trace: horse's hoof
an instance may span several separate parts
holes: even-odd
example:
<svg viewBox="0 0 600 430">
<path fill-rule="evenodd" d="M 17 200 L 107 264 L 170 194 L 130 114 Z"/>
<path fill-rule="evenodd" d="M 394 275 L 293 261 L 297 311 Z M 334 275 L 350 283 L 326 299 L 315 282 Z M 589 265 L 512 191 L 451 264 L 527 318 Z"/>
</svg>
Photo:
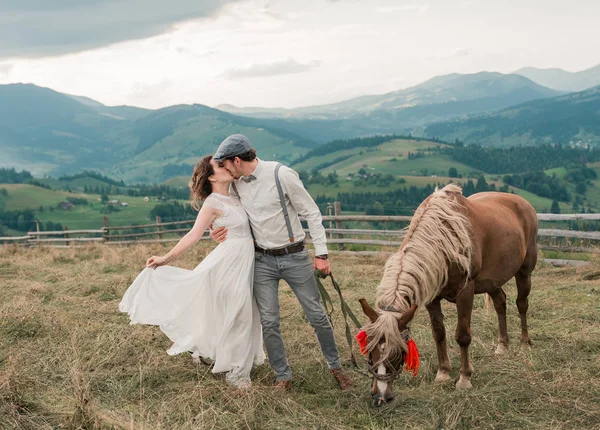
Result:
<svg viewBox="0 0 600 430">
<path fill-rule="evenodd" d="M 496 355 L 506 355 L 508 352 L 508 348 L 503 344 L 498 344 L 496 349 L 495 352 Z"/>
<path fill-rule="evenodd" d="M 456 384 L 456 389 L 459 390 L 465 390 L 472 389 L 472 385 L 469 379 L 461 376 Z"/>
<path fill-rule="evenodd" d="M 523 340 L 521 341 L 521 345 L 522 349 L 529 350 L 533 345 L 531 340 L 529 339 L 525 340 Z"/>
<path fill-rule="evenodd" d="M 442 371 L 438 371 L 434 380 L 435 383 L 445 383 L 451 381 L 452 379 L 449 373 Z"/>
</svg>

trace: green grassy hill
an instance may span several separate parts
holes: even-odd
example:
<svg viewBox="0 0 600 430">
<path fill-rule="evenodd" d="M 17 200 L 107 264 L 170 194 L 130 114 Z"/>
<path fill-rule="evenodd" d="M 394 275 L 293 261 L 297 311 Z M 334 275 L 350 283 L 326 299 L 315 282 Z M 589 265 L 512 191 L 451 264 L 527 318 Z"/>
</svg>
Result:
<svg viewBox="0 0 600 430">
<path fill-rule="evenodd" d="M 28 84 L 0 85 L 0 150 L 3 154 L 0 167 L 13 167 L 30 171 L 39 177 L 46 174 L 59 175 L 76 173 L 86 169 L 98 170 L 113 177 L 132 182 L 156 183 L 177 174 L 178 169 L 186 172 L 203 156 L 214 151 L 223 139 L 232 133 L 246 133 L 259 153 L 288 162 L 304 153 L 316 143 L 291 131 L 280 128 L 278 119 L 269 121 L 237 116 L 201 105 L 177 105 L 153 111 L 128 107 L 108 107 L 89 99 L 76 97 Z"/>
<path fill-rule="evenodd" d="M 46 210 L 36 215 L 39 220 L 45 222 L 49 221 L 58 222 L 70 229 L 98 229 L 103 227 L 104 207 L 99 200 L 99 196 L 95 196 L 94 200 L 89 198 L 93 196 L 87 196 L 91 204 L 83 206 L 77 205 L 66 211 L 58 209 L 51 211 Z M 137 224 L 145 224 L 151 222 L 149 216 L 150 212 L 158 202 L 153 199 L 146 202 L 141 197 L 120 196 L 116 195 L 109 198 L 128 203 L 128 207 L 119 207 L 119 210 L 106 215 L 109 220 L 109 224 L 113 226 L 121 226 Z"/>
<path fill-rule="evenodd" d="M 320 171 L 325 174 L 335 171 L 341 176 L 355 173 L 362 168 L 368 169 L 370 173 L 391 174 L 395 176 L 426 176 L 430 175 L 447 176 L 450 167 L 455 167 L 461 173 L 473 172 L 474 168 L 452 160 L 450 156 L 430 151 L 429 148 L 436 147 L 445 148 L 449 145 L 428 141 L 420 141 L 408 139 L 395 139 L 373 147 L 359 147 L 337 151 L 320 156 L 312 157 L 298 164 L 294 164 L 293 168 L 298 171 L 304 170 L 311 171 L 316 166 L 342 158 L 345 158 L 339 162 L 326 167 Z M 415 154 L 420 151 L 424 157 L 409 159 L 409 153 Z"/>
<path fill-rule="evenodd" d="M 190 176 L 174 176 L 163 182 L 163 184 L 173 187 L 183 187 L 187 188 L 190 180 Z"/>
<path fill-rule="evenodd" d="M 82 191 L 86 188 L 93 188 L 97 187 L 102 188 L 110 188 L 112 184 L 103 180 L 97 178 L 91 177 L 79 177 L 81 178 L 68 179 L 64 180 L 55 178 L 44 178 L 39 180 L 40 183 L 45 184 L 49 186 L 53 189 L 63 189 L 67 187 L 74 191 Z"/>
<path fill-rule="evenodd" d="M 103 226 L 103 218 L 106 214 L 99 195 L 95 194 L 71 193 L 60 190 L 51 190 L 27 184 L 0 184 L 0 189 L 8 190 L 8 196 L 2 200 L 5 211 L 12 211 L 28 209 L 34 210 L 36 219 L 45 222 L 50 221 L 61 224 L 71 229 L 97 229 Z M 160 202 L 154 197 L 150 197 L 147 202 L 141 197 L 136 197 L 120 195 L 110 195 L 109 199 L 127 203 L 127 207 L 117 206 L 117 211 L 108 214 L 110 225 L 127 225 L 147 223 L 150 221 L 149 215 L 151 210 Z M 67 210 L 60 209 L 57 205 L 69 198 L 86 198 L 89 205 L 75 205 Z M 44 207 L 41 212 L 39 206 Z"/>
<path fill-rule="evenodd" d="M 317 168 L 324 179 L 335 171 L 338 176 L 334 183 L 320 182 L 307 179 L 307 188 L 313 197 L 324 196 L 321 202 L 339 199 L 339 194 L 375 193 L 387 193 L 412 187 L 442 186 L 452 181 L 465 186 L 469 179 L 474 183 L 483 174 L 488 184 L 494 184 L 497 190 L 503 186 L 503 174 L 490 174 L 455 160 L 454 147 L 443 143 L 406 138 L 357 139 L 357 140 L 332 144 L 329 152 L 316 149 L 309 152 L 292 166 L 298 172 L 311 172 Z M 50 190 L 30 184 L 0 184 L 0 189 L 7 190 L 7 197 L 0 196 L 0 210 L 9 211 L 32 209 L 39 220 L 56 222 L 71 228 L 101 228 L 106 209 L 101 203 L 99 193 L 81 193 L 86 188 L 90 190 L 96 187 L 108 189 L 109 198 L 128 203 L 126 207 L 117 206 L 118 210 L 108 214 L 110 225 L 126 225 L 146 223 L 150 220 L 150 212 L 160 201 L 145 189 L 140 197 L 125 196 L 132 188 L 97 175 L 85 172 L 79 175 L 57 179 L 47 178 L 38 181 L 59 189 Z M 185 201 L 189 178 L 188 174 L 171 177 L 162 184 L 173 188 L 165 190 L 167 201 L 172 193 L 178 193 L 180 203 Z M 539 196 L 526 190 L 511 186 L 509 190 L 527 199 L 540 212 L 548 212 L 552 205 L 552 199 Z M 600 207 L 600 179 L 587 180 L 585 207 Z M 567 181 L 570 167 L 559 167 L 545 170 L 546 175 L 555 175 L 574 198 L 576 194 L 576 184 Z M 255 137 L 266 143 L 264 159 L 278 159 L 278 153 L 274 152 L 281 148 L 275 139 L 269 140 L 269 134 Z M 59 209 L 58 204 L 70 197 L 87 198 L 89 205 L 76 205 L 67 210 Z M 559 203 L 561 213 L 573 212 L 572 201 Z M 588 164 L 600 177 L 600 162 Z M 182 153 L 183 148 L 174 144 L 171 148 L 171 154 Z M 403 208 L 409 212 L 416 204 L 411 199 Z M 155 161 L 148 169 L 159 169 L 162 165 Z M 457 177 L 449 177 L 450 168 L 456 169 Z M 146 151 L 159 151 L 159 147 L 152 145 Z M 191 131 L 196 125 L 192 120 L 188 125 Z M 143 193 L 147 193 L 149 201 L 145 202 Z M 341 210 L 356 210 L 349 207 Z M 385 203 L 391 208 L 392 202 Z"/>
<path fill-rule="evenodd" d="M 140 151 L 131 157 L 117 164 L 107 172 L 111 176 L 121 178 L 127 182 L 147 182 L 153 178 L 156 183 L 172 176 L 167 173 L 168 166 L 184 165 L 180 171 L 187 171 L 190 175 L 194 165 L 204 156 L 213 153 L 223 139 L 230 134 L 241 133 L 247 135 L 261 157 L 268 159 L 277 159 L 285 163 L 305 153 L 309 149 L 296 145 L 293 141 L 274 134 L 264 129 L 258 129 L 248 126 L 242 126 L 217 116 L 199 116 L 182 121 L 172 133 L 151 143 L 148 147 Z"/>
<path fill-rule="evenodd" d="M 313 196 L 317 196 L 321 195 L 330 197 L 333 202 L 339 193 L 366 192 L 387 192 L 395 189 L 413 186 L 419 187 L 423 187 L 427 185 L 436 186 L 442 186 L 452 182 L 462 185 L 468 180 L 446 177 L 401 176 L 406 182 L 386 186 L 374 185 L 369 185 L 358 187 L 354 186 L 351 181 L 340 180 L 339 186 L 331 186 L 319 184 L 310 184 L 308 187 L 309 193 Z M 509 187 L 509 190 L 529 201 L 538 212 L 549 212 L 552 204 L 552 200 L 515 187 Z M 494 175 L 485 175 L 488 184 L 495 184 L 498 189 L 504 184 L 500 181 L 491 179 Z M 572 212 L 570 204 L 561 202 L 559 205 L 562 213 Z M 598 200 L 593 200 L 600 202 L 600 195 L 598 195 Z"/>
<path fill-rule="evenodd" d="M 37 209 L 41 206 L 47 207 L 54 206 L 70 197 L 84 198 L 91 199 L 90 195 L 84 194 L 70 193 L 66 191 L 56 190 L 50 190 L 37 186 L 26 184 L 0 184 L 0 188 L 8 190 L 8 195 L 5 201 L 5 205 L 4 210 L 9 211 L 28 209 Z"/>
<path fill-rule="evenodd" d="M 464 185 L 470 177 L 474 182 L 483 173 L 488 184 L 494 184 L 498 189 L 504 185 L 501 175 L 487 173 L 455 160 L 447 150 L 451 148 L 450 145 L 432 141 L 397 138 L 374 146 L 349 148 L 314 156 L 294 165 L 293 168 L 298 171 L 312 171 L 315 167 L 326 165 L 320 171 L 324 176 L 335 171 L 339 176 L 339 184 L 334 186 L 326 184 L 310 183 L 307 188 L 313 196 L 323 195 L 335 199 L 338 193 L 386 192 L 411 186 L 422 187 L 427 185 L 436 186 L 453 182 Z M 511 186 L 509 190 L 527 199 L 539 212 L 548 212 L 552 204 L 552 199 L 539 196 L 523 189 Z M 356 175 L 361 169 L 368 174 L 394 175 L 396 182 L 384 185 L 360 181 L 361 186 L 357 186 Z M 600 206 L 600 180 L 596 186 L 589 186 L 586 198 L 596 207 Z M 568 170 L 564 167 L 546 170 L 548 175 L 556 174 L 559 178 L 563 178 Z M 561 212 L 572 212 L 571 203 L 559 202 Z M 448 173 L 453 166 L 462 178 L 449 178 Z M 575 184 L 569 184 L 569 191 L 575 194 Z M 354 175 L 354 179 L 350 181 L 348 175 Z M 336 159 L 341 161 L 332 164 Z M 597 167 L 600 172 L 600 162 Z"/>
</svg>

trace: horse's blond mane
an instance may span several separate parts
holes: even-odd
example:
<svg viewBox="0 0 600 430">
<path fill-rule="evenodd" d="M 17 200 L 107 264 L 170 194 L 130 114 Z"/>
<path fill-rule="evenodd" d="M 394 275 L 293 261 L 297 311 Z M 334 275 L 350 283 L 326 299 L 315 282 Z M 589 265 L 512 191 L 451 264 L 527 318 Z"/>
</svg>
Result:
<svg viewBox="0 0 600 430">
<path fill-rule="evenodd" d="M 469 277 L 471 269 L 472 246 L 470 232 L 470 222 L 463 212 L 458 196 L 463 193 L 459 186 L 451 184 L 440 190 L 436 188 L 435 192 L 417 208 L 398 252 L 391 256 L 385 265 L 384 274 L 376 294 L 376 308 L 380 317 L 373 323 L 367 324 L 365 328 L 370 340 L 367 350 L 372 350 L 384 336 L 387 341 L 383 360 L 407 348 L 398 328 L 398 318 L 403 314 L 415 303 L 420 307 L 432 301 L 447 283 L 449 264 L 455 264 Z"/>
</svg>

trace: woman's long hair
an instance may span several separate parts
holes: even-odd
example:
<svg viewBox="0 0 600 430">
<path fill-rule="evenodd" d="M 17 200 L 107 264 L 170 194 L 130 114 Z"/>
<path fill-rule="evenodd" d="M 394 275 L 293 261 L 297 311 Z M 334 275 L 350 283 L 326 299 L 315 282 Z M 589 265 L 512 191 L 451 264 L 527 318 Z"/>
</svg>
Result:
<svg viewBox="0 0 600 430">
<path fill-rule="evenodd" d="M 214 174 L 212 163 L 211 165 L 212 155 L 208 155 L 201 159 L 194 168 L 190 181 L 188 185 L 190 189 L 190 199 L 192 208 L 198 211 L 200 210 L 200 205 L 198 204 L 198 200 L 203 201 L 212 193 L 212 185 L 208 178 Z"/>
</svg>

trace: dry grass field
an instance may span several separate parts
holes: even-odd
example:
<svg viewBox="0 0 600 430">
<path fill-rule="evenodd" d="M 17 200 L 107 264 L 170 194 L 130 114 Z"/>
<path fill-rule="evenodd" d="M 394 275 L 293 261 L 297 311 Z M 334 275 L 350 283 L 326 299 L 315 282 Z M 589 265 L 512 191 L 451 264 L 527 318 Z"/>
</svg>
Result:
<svg viewBox="0 0 600 430">
<path fill-rule="evenodd" d="M 128 248 L 94 247 L 78 249 L 19 249 L 0 246 L 0 429 L 300 429 L 600 429 L 600 260 L 580 269 L 540 267 L 534 272 L 529 319 L 534 348 L 523 351 L 519 346 L 519 319 L 514 301 L 517 293 L 513 282 L 505 288 L 509 297 L 508 318 L 511 345 L 509 356 L 494 357 L 497 324 L 495 314 L 488 316 L 483 307 L 483 298 L 478 296 L 473 317 L 473 339 L 471 351 L 475 371 L 472 391 L 458 392 L 450 385 L 436 386 L 433 382 L 436 364 L 435 351 L 426 311 L 419 312 L 411 328 L 422 355 L 422 365 L 417 378 L 404 373 L 395 384 L 396 400 L 380 409 L 372 408 L 369 394 L 370 380 L 352 371 L 357 386 L 349 392 L 340 392 L 329 375 L 314 336 L 289 288 L 281 287 L 282 329 L 294 378 L 292 392 L 276 393 L 271 390 L 272 374 L 266 364 L 253 371 L 254 386 L 246 392 L 229 389 L 220 375 L 213 375 L 206 366 L 193 364 L 188 355 L 169 357 L 165 352 L 170 342 L 156 327 L 128 325 L 127 316 L 118 312 L 120 298 L 149 255 L 165 253 L 167 247 L 142 245 Z M 349 303 L 358 314 L 358 298 L 365 296 L 371 303 L 383 269 L 384 257 L 333 256 L 332 267 Z M 192 269 L 210 249 L 204 242 L 175 263 Z M 348 358 L 340 314 L 337 310 L 333 321 L 343 357 Z M 456 313 L 452 305 L 444 304 L 449 335 L 452 339 Z M 458 374 L 459 352 L 454 341 L 449 342 L 454 377 Z"/>
</svg>

